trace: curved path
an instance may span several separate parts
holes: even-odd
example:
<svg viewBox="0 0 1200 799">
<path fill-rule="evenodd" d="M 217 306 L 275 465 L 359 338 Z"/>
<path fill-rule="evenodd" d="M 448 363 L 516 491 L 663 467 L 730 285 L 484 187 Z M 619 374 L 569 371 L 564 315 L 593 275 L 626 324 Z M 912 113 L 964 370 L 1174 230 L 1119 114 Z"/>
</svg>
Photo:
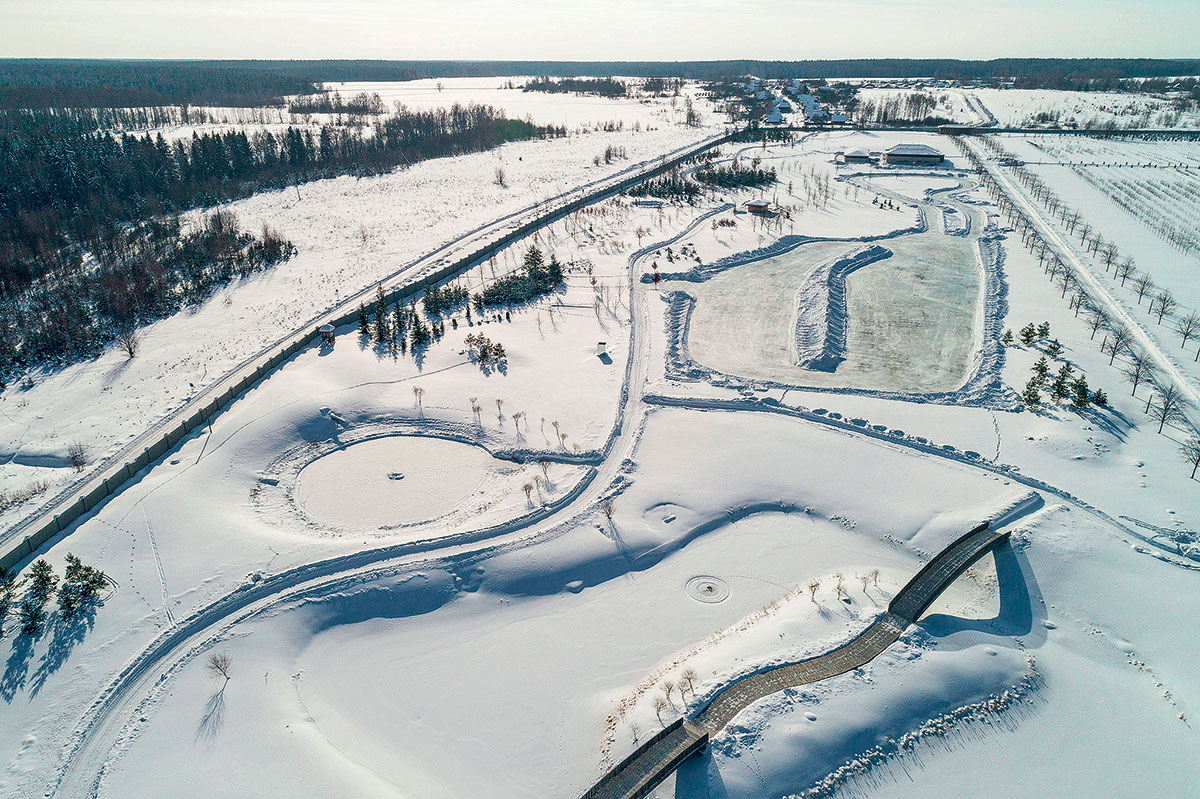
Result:
<svg viewBox="0 0 1200 799">
<path fill-rule="evenodd" d="M 595 469 L 572 500 L 539 518 L 525 519 L 519 528 L 466 531 L 452 540 L 381 547 L 298 567 L 237 589 L 197 609 L 161 633 L 132 658 L 120 672 L 110 676 L 63 744 L 60 764 L 46 789 L 46 796 L 97 796 L 107 770 L 118 760 L 140 710 L 155 701 L 154 696 L 168 686 L 173 675 L 237 623 L 286 602 L 378 578 L 465 557 L 479 557 L 551 538 L 581 521 L 611 489 L 625 459 L 632 456 L 648 406 L 671 404 L 666 398 L 645 396 L 646 371 L 649 360 L 647 287 L 632 279 L 629 288 L 631 323 L 628 358 L 616 422 Z M 699 738 L 707 739 L 709 733 L 694 722 L 678 722 L 658 739 L 665 753 L 663 763 L 686 756 Z M 969 468 L 1003 471 L 992 464 L 970 462 L 932 446 L 900 441 L 846 424 L 843 432 L 881 440 Z M 631 271 L 646 253 L 680 239 L 708 218 L 704 214 L 674 238 L 641 249 L 628 257 Z M 1038 482 L 1037 488 L 1050 491 L 1075 506 L 1113 521 L 1065 492 Z M 832 420 L 805 414 L 807 421 L 843 428 Z M 735 409 L 784 411 L 772 406 L 739 407 Z M 688 740 L 672 738 L 680 729 Z"/>
<path fill-rule="evenodd" d="M 69 528 L 72 522 L 120 490 L 141 469 L 154 464 L 166 451 L 310 342 L 322 324 L 346 325 L 357 304 L 383 285 L 388 294 L 412 292 L 445 279 L 486 258 L 488 254 L 579 207 L 601 199 L 686 160 L 727 140 L 729 133 L 716 134 L 657 157 L 638 162 L 615 173 L 496 218 L 438 246 L 305 321 L 197 391 L 187 402 L 153 423 L 92 470 L 87 471 L 0 534 L 0 569 L 11 568 L 34 553 L 45 541 Z"/>
<path fill-rule="evenodd" d="M 631 325 L 628 355 L 616 422 L 601 453 L 601 461 L 570 500 L 534 518 L 526 517 L 517 528 L 506 525 L 465 531 L 450 538 L 384 546 L 297 567 L 240 587 L 201 607 L 163 631 L 141 651 L 100 691 L 65 743 L 58 773 L 46 791 L 47 796 L 98 797 L 104 776 L 120 754 L 140 707 L 181 667 L 236 624 L 281 603 L 393 573 L 434 566 L 462 557 L 481 557 L 550 538 L 581 522 L 610 490 L 626 459 L 631 457 L 639 439 L 646 408 L 644 390 L 649 353 L 648 319 L 638 304 L 641 284 L 631 279 L 629 289 Z M 637 250 L 627 258 L 630 270 L 644 255 L 682 239 L 729 205 L 722 205 L 703 213 L 672 237 Z"/>
<path fill-rule="evenodd" d="M 701 748 L 743 710 L 764 697 L 784 689 L 821 681 L 856 669 L 871 661 L 899 638 L 949 585 L 973 563 L 1010 534 L 993 530 L 985 523 L 960 536 L 924 566 L 892 600 L 887 612 L 851 641 L 823 655 L 746 676 L 718 692 L 701 711 L 689 720 L 678 720 L 647 742 L 607 773 L 583 795 L 583 799 L 637 799 L 648 794 L 669 775 L 691 754 Z"/>
</svg>

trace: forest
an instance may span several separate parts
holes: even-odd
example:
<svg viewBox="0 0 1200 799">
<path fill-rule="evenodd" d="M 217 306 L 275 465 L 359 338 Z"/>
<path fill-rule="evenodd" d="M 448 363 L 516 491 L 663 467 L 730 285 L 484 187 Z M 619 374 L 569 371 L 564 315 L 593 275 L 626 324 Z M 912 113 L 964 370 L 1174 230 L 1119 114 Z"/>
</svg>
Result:
<svg viewBox="0 0 1200 799">
<path fill-rule="evenodd" d="M 0 115 L 0 340 L 0 377 L 48 361 L 67 361 L 94 354 L 123 329 L 169 313 L 181 304 L 196 300 L 224 281 L 279 261 L 291 248 L 270 234 L 252 241 L 219 215 L 191 233 L 173 216 L 194 207 L 208 207 L 257 192 L 339 174 L 374 174 L 432 157 L 488 149 L 508 141 L 565 133 L 560 129 L 509 119 L 492 107 L 473 105 L 423 111 L 402 111 L 377 120 L 367 130 L 330 124 L 279 131 L 203 133 L 169 142 L 162 136 L 80 132 L 91 126 L 91 117 L 18 111 Z M 92 268 L 88 257 L 98 259 L 101 269 Z"/>
<path fill-rule="evenodd" d="M 779 61 L 745 60 L 656 62 L 652 61 L 386 61 L 364 60 L 273 60 L 131 61 L 80 59 L 0 59 L 0 108 L 103 107 L 193 104 L 227 106 L 256 106 L 278 104 L 288 95 L 312 95 L 321 83 L 351 81 L 393 81 L 443 77 L 487 77 L 529 75 L 552 75 L 604 78 L 614 76 L 715 80 L 750 74 L 763 78 L 923 78 L 990 81 L 1010 80 L 1022 88 L 1101 90 L 1137 90 L 1137 79 L 1200 74 L 1200 59 L 1053 59 L 1019 58 L 984 60 L 875 58 L 871 59 Z"/>
</svg>

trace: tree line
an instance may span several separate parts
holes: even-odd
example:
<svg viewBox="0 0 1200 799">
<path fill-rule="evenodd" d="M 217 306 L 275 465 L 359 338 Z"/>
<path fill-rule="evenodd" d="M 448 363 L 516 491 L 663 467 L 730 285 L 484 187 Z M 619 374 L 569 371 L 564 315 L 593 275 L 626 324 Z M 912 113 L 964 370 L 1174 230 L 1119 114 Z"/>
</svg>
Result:
<svg viewBox="0 0 1200 799">
<path fill-rule="evenodd" d="M 289 102 L 288 107 L 289 112 L 294 114 L 323 113 L 361 115 L 375 115 L 384 113 L 386 110 L 380 94 L 361 92 L 346 100 L 337 90 L 298 97 Z"/>
<path fill-rule="evenodd" d="M 570 93 L 584 95 L 594 95 L 611 98 L 627 96 L 628 88 L 625 83 L 611 77 L 591 78 L 553 78 L 546 76 L 540 76 L 527 81 L 523 88 L 524 93 L 534 91 L 549 93 Z"/>
<path fill-rule="evenodd" d="M 276 104 L 281 96 L 315 92 L 317 81 L 292 71 L 272 69 L 263 62 L 211 61 L 124 61 L 93 59 L 0 59 L 0 109 L 39 108 L 158 106 L 188 104 L 247 107 Z"/>
<path fill-rule="evenodd" d="M 124 61 L 93 59 L 0 59 L 0 108 L 102 107 L 193 104 L 243 107 L 278 104 L 288 95 L 313 94 L 321 83 L 356 81 L 398 81 L 444 77 L 493 77 L 523 75 L 563 75 L 604 78 L 612 75 L 709 80 L 754 75 L 767 79 L 794 78 L 922 78 L 995 81 L 1008 79 L 1025 88 L 1110 89 L 1132 86 L 1130 79 L 1200 74 L 1200 59 L 1056 59 L 1016 58 L 985 60 L 880 58 L 870 59 L 774 61 L 744 59 L 717 61 L 388 61 L 366 60 L 160 60 Z"/>
<path fill-rule="evenodd" d="M 529 122 L 509 119 L 491 106 L 459 106 L 423 111 L 404 110 L 375 122 L 368 131 L 331 124 L 273 132 L 268 130 L 203 133 L 169 143 L 162 135 L 148 136 L 101 134 L 80 135 L 74 120 L 60 125 L 50 116 L 35 124 L 0 132 L 0 299 L 7 299 L 79 255 L 79 251 L 111 238 L 119 224 L 198 206 L 206 206 L 316 178 L 348 173 L 372 174 L 433 157 L 490 149 L 504 142 L 544 135 L 563 135 L 562 129 L 536 126 Z"/>
</svg>

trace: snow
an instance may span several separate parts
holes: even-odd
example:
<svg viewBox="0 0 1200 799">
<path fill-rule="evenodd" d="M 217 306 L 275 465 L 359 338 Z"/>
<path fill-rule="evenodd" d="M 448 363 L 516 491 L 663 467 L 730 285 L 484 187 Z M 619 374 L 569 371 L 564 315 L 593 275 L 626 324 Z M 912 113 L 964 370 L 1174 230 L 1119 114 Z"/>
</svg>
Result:
<svg viewBox="0 0 1200 799">
<path fill-rule="evenodd" d="M 412 110 L 424 110 L 471 103 L 490 105 L 505 110 L 507 117 L 519 119 L 531 118 L 535 123 L 562 125 L 572 131 L 601 127 L 610 122 L 620 122 L 628 129 L 637 124 L 644 129 L 673 127 L 683 124 L 685 117 L 685 98 L 699 96 L 696 84 L 686 84 L 679 98 L 616 98 L 532 91 L 526 92 L 519 88 L 504 88 L 509 81 L 519 87 L 532 78 L 517 76 L 509 78 L 492 77 L 424 79 L 400 82 L 352 82 L 327 84 L 326 89 L 339 91 L 345 99 L 362 92 L 379 95 L 386 105 L 402 104 Z M 615 76 L 637 88 L 641 79 Z"/>
<path fill-rule="evenodd" d="M 979 100 L 994 115 L 1000 127 L 1101 127 L 1112 125 L 1123 128 L 1195 128 L 1200 122 L 1195 112 L 1180 113 L 1174 109 L 1169 99 L 1147 94 L 1048 90 L 973 88 L 967 91 Z"/>
<path fill-rule="evenodd" d="M 1200 790 L 1195 773 L 1198 669 L 1188 633 L 1198 612 L 1194 561 L 1177 543 L 1200 523 L 1200 499 L 1176 450 L 1186 431 L 1154 426 L 1075 314 L 981 191 L 961 188 L 953 170 L 866 170 L 834 166 L 834 153 L 856 145 L 873 150 L 931 135 L 852 133 L 811 135 L 793 147 L 724 148 L 780 168 L 770 199 L 791 218 L 732 214 L 751 192 L 727 192 L 692 206 L 645 207 L 610 198 L 538 232 L 535 242 L 570 265 L 563 289 L 500 318 L 463 315 L 418 359 L 386 352 L 343 327 L 333 349 L 303 349 L 42 552 L 60 572 L 67 551 L 104 569 L 116 583 L 93 618 L 2 641 L 2 795 L 130 797 L 216 793 L 390 797 L 577 795 L 643 740 L 739 677 L 830 650 L 865 628 L 925 561 L 964 531 L 990 519 L 1013 539 L 976 564 L 891 649 L 855 673 L 768 696 L 743 712 L 658 795 L 756 797 L 836 787 L 847 796 L 1035 793 L 1188 796 Z M 652 133 L 588 134 L 433 162 L 382 178 L 329 180 L 235 204 L 244 221 L 270 220 L 303 245 L 296 261 L 152 328 L 140 356 L 122 367 L 114 354 L 3 396 L 7 482 L 63 471 L 63 443 L 84 435 L 102 452 L 169 409 L 196 379 L 235 364 L 276 333 L 464 229 L 598 174 L 590 155 L 619 140 L 646 158 L 699 132 L 665 127 Z M 868 358 L 863 297 L 907 310 L 953 301 L 961 314 L 926 342 L 881 326 L 870 347 L 891 348 L 883 366 L 955 385 L 945 394 L 847 389 L 788 371 L 757 375 L 752 359 L 793 341 L 796 289 L 808 269 L 863 246 L 869 239 L 898 253 L 849 275 L 846 359 L 833 376 Z M 1075 370 L 1109 393 L 1112 409 L 1025 411 L 1005 399 L 1024 384 L 1040 350 L 1013 345 L 982 367 L 991 322 L 1013 329 L 1045 320 Z M 883 267 L 921 261 L 898 242 L 921 239 L 936 281 L 921 295 Z M 686 342 L 707 371 L 678 372 L 678 295 L 698 294 Z M 971 245 L 978 234 L 994 238 L 1004 293 L 989 295 Z M 461 341 L 469 332 L 504 343 L 504 369 L 472 363 Z M 529 239 L 462 278 L 473 290 L 515 267 Z M 960 204 L 967 229 L 936 220 L 916 234 L 917 205 Z M 488 181 L 500 159 L 525 183 L 519 200 Z M 987 391 L 958 385 L 968 369 L 990 369 Z M 230 655 L 229 682 L 204 668 L 210 653 Z M 826 175 L 834 189 L 825 208 L 804 189 Z M 835 240 L 791 247 L 803 235 Z"/>
<path fill-rule="evenodd" d="M 66 448 L 75 441 L 85 444 L 95 465 L 141 431 L 145 421 L 164 418 L 197 392 L 259 351 L 263 346 L 354 293 L 381 280 L 427 252 L 492 220 L 705 137 L 712 130 L 664 125 L 653 131 L 593 132 L 556 139 L 509 144 L 490 152 L 427 161 L 379 177 L 341 177 L 309 183 L 297 189 L 259 194 L 227 205 L 250 231 L 269 223 L 296 244 L 300 254 L 280 266 L 225 287 L 207 302 L 144 328 L 138 357 L 129 360 L 115 348 L 97 359 L 33 377 L 33 388 L 13 388 L 0 396 L 0 490 L 20 490 L 39 478 L 53 483 L 47 497 L 75 478 L 66 462 Z M 597 167 L 592 158 L 611 145 L 627 148 L 628 159 Z M 21 518 L 30 508 L 15 508 L 0 517 L 6 524 Z M 496 186 L 493 172 L 501 165 L 507 173 L 507 187 Z"/>
</svg>

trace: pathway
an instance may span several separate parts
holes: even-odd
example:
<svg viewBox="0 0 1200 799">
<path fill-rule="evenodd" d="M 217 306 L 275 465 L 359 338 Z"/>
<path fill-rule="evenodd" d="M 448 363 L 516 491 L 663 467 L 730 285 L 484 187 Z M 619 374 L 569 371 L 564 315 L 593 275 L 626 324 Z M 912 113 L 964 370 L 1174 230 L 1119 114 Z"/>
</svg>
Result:
<svg viewBox="0 0 1200 799">
<path fill-rule="evenodd" d="M 677 721 L 652 738 L 606 774 L 583 795 L 583 799 L 636 799 L 647 795 L 693 753 L 701 748 L 743 710 L 764 697 L 784 689 L 821 681 L 856 669 L 871 661 L 897 640 L 909 625 L 915 623 L 939 595 L 973 563 L 1007 537 L 1009 532 L 994 531 L 985 523 L 959 537 L 924 566 L 892 600 L 887 612 L 849 642 L 821 656 L 748 675 L 720 691 L 693 719 Z"/>
</svg>

